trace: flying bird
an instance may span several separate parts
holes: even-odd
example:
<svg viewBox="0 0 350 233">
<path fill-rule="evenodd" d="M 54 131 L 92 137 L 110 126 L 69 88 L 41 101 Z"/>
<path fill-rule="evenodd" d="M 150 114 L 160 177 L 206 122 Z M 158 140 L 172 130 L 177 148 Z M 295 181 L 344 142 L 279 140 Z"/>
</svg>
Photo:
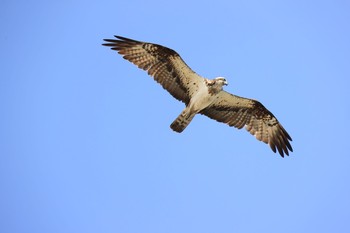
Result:
<svg viewBox="0 0 350 233">
<path fill-rule="evenodd" d="M 115 36 L 116 39 L 104 39 L 105 43 L 103 45 L 115 50 L 126 59 L 147 72 L 151 76 L 176 99 L 183 102 L 186 106 L 179 116 L 170 125 L 171 129 L 179 133 L 183 131 L 189 124 L 196 114 L 201 114 L 215 120 L 240 129 L 244 127 L 259 140 L 269 145 L 273 152 L 279 151 L 280 156 L 289 155 L 289 151 L 293 151 L 291 144 L 292 139 L 287 132 L 272 113 L 268 110 L 259 102 L 255 100 L 241 97 L 231 94 L 223 90 L 223 86 L 229 84 L 224 77 L 217 77 L 211 80 L 203 77 L 194 72 L 184 61 L 176 51 L 161 45 L 134 40 L 119 36 Z"/>
</svg>

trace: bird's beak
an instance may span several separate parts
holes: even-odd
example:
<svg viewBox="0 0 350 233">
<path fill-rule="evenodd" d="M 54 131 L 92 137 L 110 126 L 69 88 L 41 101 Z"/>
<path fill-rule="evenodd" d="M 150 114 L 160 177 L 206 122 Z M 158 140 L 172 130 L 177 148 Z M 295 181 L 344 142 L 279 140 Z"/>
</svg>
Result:
<svg viewBox="0 0 350 233">
<path fill-rule="evenodd" d="M 224 85 L 226 85 L 227 87 L 228 83 L 227 80 L 226 82 L 225 80 Z"/>
</svg>

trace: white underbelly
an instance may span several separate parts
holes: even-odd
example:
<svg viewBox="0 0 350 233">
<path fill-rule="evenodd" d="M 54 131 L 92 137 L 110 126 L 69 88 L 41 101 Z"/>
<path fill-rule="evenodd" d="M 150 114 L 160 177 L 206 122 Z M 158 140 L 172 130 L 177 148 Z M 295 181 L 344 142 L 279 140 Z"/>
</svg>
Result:
<svg viewBox="0 0 350 233">
<path fill-rule="evenodd" d="M 216 98 L 215 95 L 209 94 L 208 90 L 207 88 L 203 88 L 202 91 L 198 92 L 197 94 L 193 96 L 190 102 L 188 107 L 190 108 L 192 112 L 198 112 L 209 106 L 215 99 Z"/>
</svg>

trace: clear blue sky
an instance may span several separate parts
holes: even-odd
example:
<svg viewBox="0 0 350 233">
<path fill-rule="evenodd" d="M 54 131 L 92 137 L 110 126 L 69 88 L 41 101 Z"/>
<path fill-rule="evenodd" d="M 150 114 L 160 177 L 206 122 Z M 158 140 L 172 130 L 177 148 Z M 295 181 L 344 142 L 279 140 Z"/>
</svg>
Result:
<svg viewBox="0 0 350 233">
<path fill-rule="evenodd" d="M 0 3 L 1 48 L 0 91 L 0 233 L 67 233 L 71 232 L 144 233 L 282 232 L 286 233 L 319 232 L 350 232 L 350 165 L 349 138 L 350 18 L 350 2 L 337 0 L 321 1 L 298 0 L 282 1 L 140 1 L 4 1 Z M 182 134 L 175 133 L 168 127 L 185 106 L 173 98 L 145 73 L 123 59 L 116 53 L 101 45 L 103 38 L 112 38 L 114 34 L 161 44 L 175 49 L 196 72 L 206 77 L 225 76 L 229 82 L 226 90 L 237 95 L 258 99 L 275 114 L 293 138 L 294 153 L 283 159 L 245 131 L 231 128 L 199 115 Z"/>
</svg>

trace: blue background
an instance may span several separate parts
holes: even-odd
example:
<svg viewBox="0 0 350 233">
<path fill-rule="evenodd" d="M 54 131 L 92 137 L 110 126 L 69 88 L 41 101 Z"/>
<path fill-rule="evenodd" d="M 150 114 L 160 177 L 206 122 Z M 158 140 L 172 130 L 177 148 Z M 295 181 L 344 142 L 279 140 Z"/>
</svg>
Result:
<svg viewBox="0 0 350 233">
<path fill-rule="evenodd" d="M 350 171 L 349 135 L 350 17 L 350 1 L 333 0 L 325 1 L 296 0 L 278 1 L 152 1 L 15 1 L 3 0 L 0 4 L 1 47 L 0 92 L 0 231 L 5 233 L 40 232 L 105 232 L 141 233 L 188 232 L 350 232 Z M 101 45 L 103 38 L 112 38 L 114 34 L 164 45 L 176 50 L 193 70 L 206 77 L 225 76 L 228 81 L 227 91 L 242 96 L 257 99 L 273 112 L 293 138 L 294 153 L 283 159 L 245 131 L 231 128 L 202 116 L 196 116 L 188 128 L 181 134 L 175 133 L 168 127 L 185 106 L 174 99 L 145 73 L 123 59 L 115 52 Z"/>
</svg>

